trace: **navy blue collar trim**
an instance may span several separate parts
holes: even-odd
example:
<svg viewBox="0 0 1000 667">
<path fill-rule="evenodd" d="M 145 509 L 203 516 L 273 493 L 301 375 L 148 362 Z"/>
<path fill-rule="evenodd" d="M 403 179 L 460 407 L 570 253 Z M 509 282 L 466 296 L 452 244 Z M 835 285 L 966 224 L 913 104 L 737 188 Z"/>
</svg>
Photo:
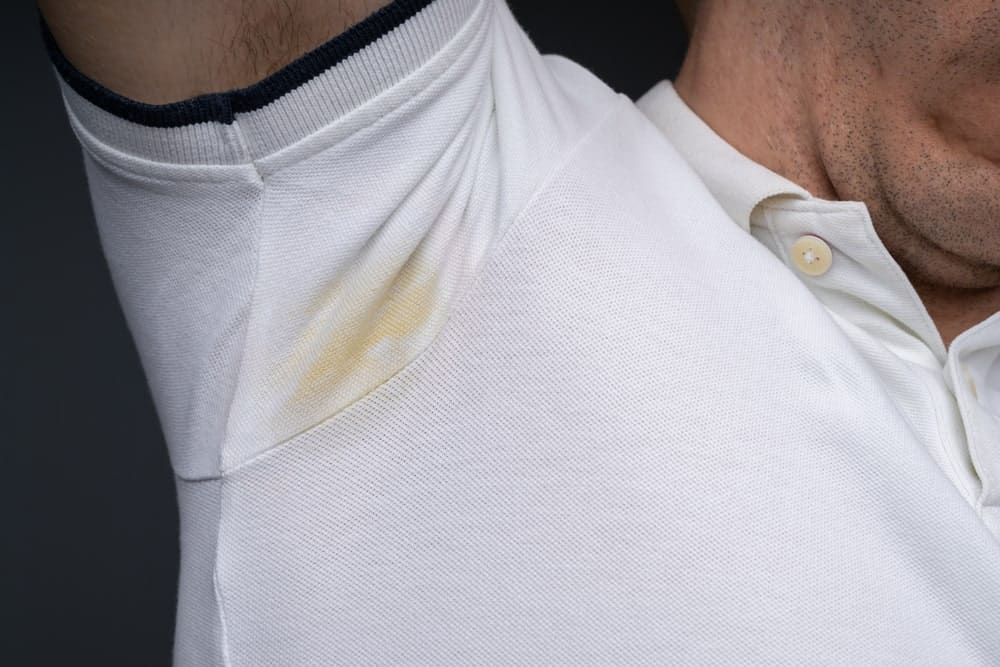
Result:
<svg viewBox="0 0 1000 667">
<path fill-rule="evenodd" d="M 45 21 L 41 21 L 42 35 L 51 60 L 59 73 L 73 90 L 91 103 L 120 118 L 146 126 L 167 128 L 207 122 L 234 123 L 236 113 L 244 113 L 260 109 L 309 81 L 398 27 L 434 1 L 432 0 L 395 0 L 359 23 L 257 83 L 245 88 L 202 95 L 178 102 L 160 105 L 148 104 L 129 99 L 106 88 L 77 70 L 67 59 L 57 45 Z"/>
</svg>

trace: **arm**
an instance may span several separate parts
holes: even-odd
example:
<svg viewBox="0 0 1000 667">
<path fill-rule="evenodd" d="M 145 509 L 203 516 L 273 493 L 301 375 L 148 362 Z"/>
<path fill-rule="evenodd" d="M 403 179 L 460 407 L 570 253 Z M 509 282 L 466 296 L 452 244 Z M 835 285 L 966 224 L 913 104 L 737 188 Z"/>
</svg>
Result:
<svg viewBox="0 0 1000 667">
<path fill-rule="evenodd" d="M 152 104 L 161 104 L 253 84 L 386 5 L 390 0 L 168 0 L 39 0 L 38 4 L 44 18 L 61 49 L 81 72 L 125 97 Z"/>
</svg>

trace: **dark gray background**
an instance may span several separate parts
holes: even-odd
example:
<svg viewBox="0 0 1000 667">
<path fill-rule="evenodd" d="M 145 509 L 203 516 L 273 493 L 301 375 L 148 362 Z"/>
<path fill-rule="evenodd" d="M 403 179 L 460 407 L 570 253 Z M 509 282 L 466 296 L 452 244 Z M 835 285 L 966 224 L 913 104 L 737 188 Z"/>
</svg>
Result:
<svg viewBox="0 0 1000 667">
<path fill-rule="evenodd" d="M 0 109 L 2 139 L 3 229 L 10 232 L 0 257 L 4 312 L 4 422 L 14 427 L 2 449 L 3 541 L 0 556 L 0 661 L 7 665 L 169 665 L 172 640 L 178 555 L 175 494 L 164 443 L 139 363 L 104 264 L 89 202 L 78 146 L 67 124 L 55 80 L 39 38 L 34 4 L 26 0 L 5 3 L 0 44 L 4 71 Z M 570 0 L 510 0 L 513 9 L 543 52 L 561 53 L 587 66 L 616 89 L 637 98 L 659 79 L 674 77 L 687 43 L 671 0 L 624 0 L 614 3 L 588 3 Z"/>
</svg>

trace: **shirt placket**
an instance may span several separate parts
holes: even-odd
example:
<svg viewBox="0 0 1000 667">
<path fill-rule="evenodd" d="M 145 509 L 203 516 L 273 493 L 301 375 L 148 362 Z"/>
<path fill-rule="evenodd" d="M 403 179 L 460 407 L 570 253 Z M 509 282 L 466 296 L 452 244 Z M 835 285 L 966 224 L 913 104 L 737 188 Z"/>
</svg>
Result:
<svg viewBox="0 0 1000 667">
<path fill-rule="evenodd" d="M 986 380 L 984 353 L 972 357 L 972 363 L 955 364 L 958 349 L 973 350 L 1000 349 L 986 334 L 966 336 L 965 346 L 947 351 L 935 326 L 914 287 L 877 236 L 864 203 L 789 199 L 773 201 L 759 207 L 752 221 L 752 233 L 775 253 L 825 305 L 835 320 L 844 320 L 866 331 L 897 356 L 926 370 L 920 371 L 936 378 L 937 390 L 928 389 L 929 409 L 935 410 L 936 432 L 917 435 L 935 440 L 924 444 L 939 448 L 942 461 L 949 461 L 948 475 L 997 535 L 997 512 L 1000 472 L 1000 419 L 971 394 L 968 381 L 955 382 L 955 376 L 973 367 L 981 371 L 980 387 Z M 995 364 L 990 379 L 1000 388 L 1000 364 Z M 982 487 L 973 478 L 973 473 L 986 481 Z M 1000 334 L 1000 321 L 991 331 Z M 954 471 L 963 467 L 967 472 L 960 474 Z M 950 405 L 935 404 L 945 399 Z M 951 393 L 941 388 L 942 381 Z"/>
<path fill-rule="evenodd" d="M 955 393 L 966 429 L 970 454 L 982 486 L 975 507 L 993 534 L 1000 539 L 1000 413 L 1000 312 L 964 332 L 954 340 L 949 351 L 946 371 L 949 383 Z"/>
</svg>

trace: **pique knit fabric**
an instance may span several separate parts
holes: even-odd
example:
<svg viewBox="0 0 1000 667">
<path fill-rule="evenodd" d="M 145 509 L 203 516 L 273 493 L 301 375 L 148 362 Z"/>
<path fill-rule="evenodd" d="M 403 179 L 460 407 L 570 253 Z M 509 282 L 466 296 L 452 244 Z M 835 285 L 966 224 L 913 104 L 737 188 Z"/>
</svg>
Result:
<svg viewBox="0 0 1000 667">
<path fill-rule="evenodd" d="M 438 0 L 394 4 L 360 27 L 372 39 L 328 46 L 329 68 L 300 63 L 265 85 L 280 95 L 262 102 L 257 88 L 165 110 L 116 101 L 56 57 L 70 121 L 82 144 L 102 242 L 160 414 L 178 483 L 182 555 L 174 662 L 181 666 L 825 664 L 989 665 L 1000 663 L 1000 548 L 977 501 L 955 483 L 959 478 L 995 490 L 990 464 L 977 454 L 966 477 L 948 473 L 905 406 L 823 298 L 779 254 L 735 222 L 708 173 L 630 102 L 566 59 L 539 55 L 501 0 Z M 986 410 L 995 386 L 984 373 L 976 405 Z"/>
</svg>

